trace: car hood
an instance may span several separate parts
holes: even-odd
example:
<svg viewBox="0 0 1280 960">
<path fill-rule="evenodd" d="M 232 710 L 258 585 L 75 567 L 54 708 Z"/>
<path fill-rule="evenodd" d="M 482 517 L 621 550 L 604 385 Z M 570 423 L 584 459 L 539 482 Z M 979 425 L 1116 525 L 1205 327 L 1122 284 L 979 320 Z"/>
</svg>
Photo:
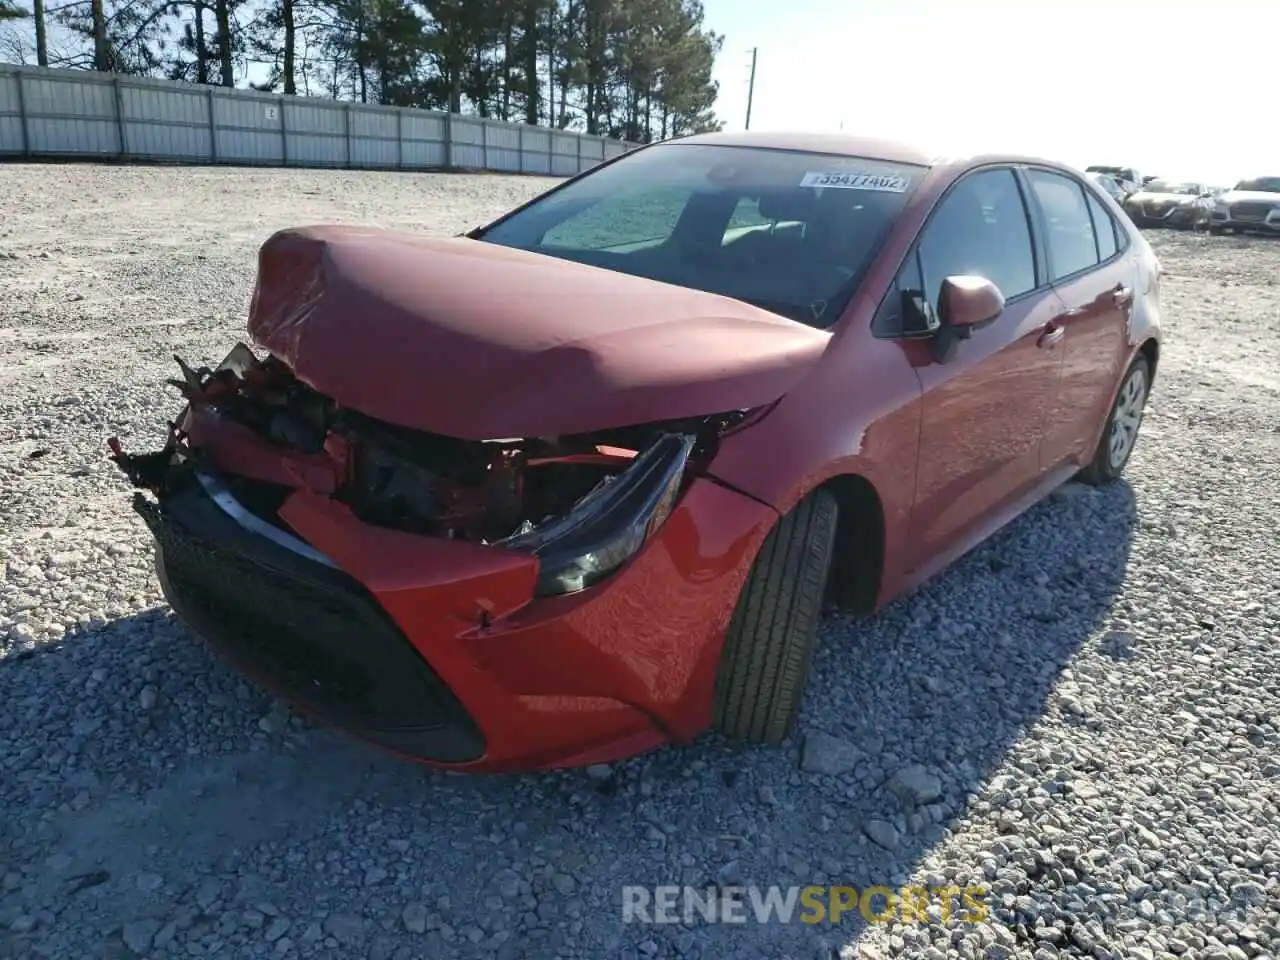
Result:
<svg viewBox="0 0 1280 960">
<path fill-rule="evenodd" d="M 400 426 L 472 440 L 569 434 L 744 409 L 773 402 L 798 383 L 829 344 L 831 335 L 736 300 L 471 239 L 432 239 L 377 229 L 313 225 L 277 232 L 262 245 L 248 323 L 251 339 L 290 366 L 299 378 L 346 407 Z"/>
<path fill-rule="evenodd" d="M 1230 191 L 1218 198 L 1219 202 L 1233 203 L 1246 202 L 1267 202 L 1280 205 L 1280 193 L 1273 193 L 1257 191 Z"/>
<path fill-rule="evenodd" d="M 1186 194 L 1164 193 L 1141 191 L 1131 195 L 1130 200 L 1140 203 L 1187 203 L 1196 201 L 1196 197 Z"/>
</svg>

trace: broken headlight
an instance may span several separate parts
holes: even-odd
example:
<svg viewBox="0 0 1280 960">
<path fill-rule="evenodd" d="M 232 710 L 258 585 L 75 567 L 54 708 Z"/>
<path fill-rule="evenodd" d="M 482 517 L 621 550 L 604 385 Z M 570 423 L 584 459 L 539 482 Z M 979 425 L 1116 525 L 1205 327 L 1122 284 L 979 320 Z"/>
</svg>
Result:
<svg viewBox="0 0 1280 960">
<path fill-rule="evenodd" d="M 575 504 L 570 512 L 532 531 L 508 537 L 494 545 L 531 552 L 541 561 L 535 596 L 565 595 L 581 591 L 605 579 L 635 554 L 668 517 L 680 492 L 685 468 L 696 442 L 694 435 L 665 434 L 643 451 L 623 473 L 605 480 Z"/>
</svg>

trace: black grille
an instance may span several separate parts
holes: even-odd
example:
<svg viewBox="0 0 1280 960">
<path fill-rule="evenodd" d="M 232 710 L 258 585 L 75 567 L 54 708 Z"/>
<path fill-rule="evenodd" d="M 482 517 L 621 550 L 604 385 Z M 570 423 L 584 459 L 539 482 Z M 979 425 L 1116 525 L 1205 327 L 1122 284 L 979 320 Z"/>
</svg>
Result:
<svg viewBox="0 0 1280 960">
<path fill-rule="evenodd" d="M 155 535 L 159 546 L 157 567 L 165 594 L 176 612 L 193 628 L 246 670 L 311 712 L 394 750 L 444 762 L 465 762 L 483 755 L 483 740 L 464 708 L 375 600 L 357 581 L 340 571 L 304 557 L 243 528 L 213 503 L 198 485 L 188 482 L 180 492 L 165 494 L 158 506 L 139 495 L 135 503 Z"/>
<path fill-rule="evenodd" d="M 1252 220 L 1259 221 L 1264 220 L 1273 207 L 1272 203 L 1258 202 L 1241 202 L 1230 206 L 1232 219 L 1241 220 Z"/>
</svg>

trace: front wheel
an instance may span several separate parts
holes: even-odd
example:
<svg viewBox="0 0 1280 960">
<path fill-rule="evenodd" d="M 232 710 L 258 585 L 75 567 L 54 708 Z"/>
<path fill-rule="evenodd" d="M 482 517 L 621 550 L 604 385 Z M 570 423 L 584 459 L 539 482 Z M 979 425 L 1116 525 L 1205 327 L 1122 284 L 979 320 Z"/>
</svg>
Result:
<svg viewBox="0 0 1280 960">
<path fill-rule="evenodd" d="M 727 633 L 718 671 L 713 707 L 714 727 L 728 736 L 758 744 L 778 744 L 793 730 L 808 676 L 813 646 L 836 540 L 838 504 L 831 492 L 817 489 L 780 520 L 763 543 L 740 596 Z"/>
<path fill-rule="evenodd" d="M 1135 446 L 1150 386 L 1150 366 L 1145 356 L 1139 354 L 1134 360 L 1123 379 L 1093 458 L 1089 465 L 1081 471 L 1079 479 L 1089 484 L 1100 485 L 1114 481 L 1121 475 Z"/>
<path fill-rule="evenodd" d="M 1223 233 L 1223 229 L 1221 226 L 1210 224 L 1208 228 L 1209 233 L 1214 236 L 1221 236 Z"/>
</svg>

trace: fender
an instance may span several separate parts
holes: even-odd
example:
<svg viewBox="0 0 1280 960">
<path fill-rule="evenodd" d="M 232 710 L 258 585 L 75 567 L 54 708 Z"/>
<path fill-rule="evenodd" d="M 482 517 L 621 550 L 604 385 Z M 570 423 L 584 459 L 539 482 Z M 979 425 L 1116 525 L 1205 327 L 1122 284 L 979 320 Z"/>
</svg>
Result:
<svg viewBox="0 0 1280 960">
<path fill-rule="evenodd" d="M 885 539 L 879 601 L 893 593 L 905 563 L 906 543 L 915 496 L 917 458 L 923 409 L 921 383 L 903 343 L 876 338 L 861 324 L 835 340 L 803 384 L 785 396 L 766 416 L 724 438 L 708 472 L 714 477 L 785 514 L 812 491 L 838 476 L 858 475 L 871 484 L 880 499 L 884 515 Z M 848 402 L 835 409 L 828 398 L 845 397 Z"/>
</svg>

